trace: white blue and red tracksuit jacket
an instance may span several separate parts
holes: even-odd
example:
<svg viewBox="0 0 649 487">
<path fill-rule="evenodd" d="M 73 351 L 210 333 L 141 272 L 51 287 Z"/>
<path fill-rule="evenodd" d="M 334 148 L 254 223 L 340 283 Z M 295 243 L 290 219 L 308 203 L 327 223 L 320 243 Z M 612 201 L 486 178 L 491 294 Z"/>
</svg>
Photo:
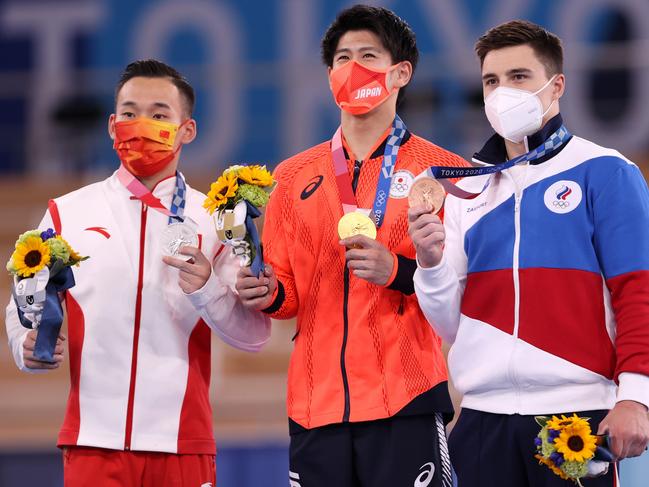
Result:
<svg viewBox="0 0 649 487">
<path fill-rule="evenodd" d="M 187 186 L 185 214 L 197 223 L 201 251 L 214 263 L 212 275 L 203 287 L 190 295 L 184 294 L 178 283 L 178 270 L 163 263 L 161 236 L 168 223 L 168 217 L 135 199 L 114 174 L 106 180 L 90 185 L 51 201 L 39 229 L 55 228 L 78 253 L 91 257 L 73 269 L 76 285 L 65 294 L 71 387 L 64 422 L 58 438 L 59 446 L 89 446 L 111 449 L 213 455 L 215 451 L 209 393 L 211 362 L 211 330 L 232 346 L 249 351 L 258 350 L 270 337 L 270 322 L 262 313 L 250 311 L 243 306 L 233 289 L 239 267 L 238 259 L 218 241 L 212 220 L 202 207 L 203 194 Z M 20 325 L 14 304 L 11 300 L 5 315 L 10 348 L 19 369 L 29 371 L 24 365 L 22 345 L 28 330 Z M 170 206 L 176 179 L 171 177 L 160 182 L 152 192 L 166 207 Z"/>
<path fill-rule="evenodd" d="M 471 201 L 448 196 L 445 208 L 446 243 L 442 262 L 434 268 L 418 268 L 414 280 L 419 304 L 435 330 L 450 344 L 449 369 L 456 388 L 463 394 L 463 407 L 499 414 L 542 414 L 611 408 L 618 400 L 633 400 L 649 406 L 649 193 L 640 169 L 620 154 L 573 135 L 566 144 L 530 164 L 515 167 L 496 175 L 465 178 L 459 185 L 469 191 L 480 192 L 489 176 L 492 180 L 484 193 Z M 502 162 L 505 158 L 504 142 L 496 135 L 475 158 L 475 162 Z M 528 139 L 530 149 L 539 145 L 563 123 L 558 114 L 538 133 Z M 498 154 L 488 161 L 484 154 L 494 153 Z"/>
</svg>

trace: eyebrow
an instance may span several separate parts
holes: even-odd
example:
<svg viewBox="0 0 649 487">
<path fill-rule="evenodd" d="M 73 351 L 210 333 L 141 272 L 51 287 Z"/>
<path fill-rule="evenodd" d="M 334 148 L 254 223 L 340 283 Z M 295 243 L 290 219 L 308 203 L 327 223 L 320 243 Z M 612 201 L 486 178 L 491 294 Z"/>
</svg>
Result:
<svg viewBox="0 0 649 487">
<path fill-rule="evenodd" d="M 514 68 L 507 71 L 505 72 L 506 76 L 512 76 L 518 74 L 531 74 L 532 72 L 533 71 L 527 68 Z M 494 73 L 486 73 L 482 76 L 482 80 L 485 80 L 499 77 Z"/>
<path fill-rule="evenodd" d="M 120 106 L 125 107 L 123 106 L 130 107 L 137 107 L 137 103 L 133 101 L 128 100 L 121 103 L 120 102 Z M 161 102 L 155 102 L 154 101 L 153 106 L 160 108 L 171 109 L 171 108 L 167 103 Z"/>
<path fill-rule="evenodd" d="M 367 47 L 362 47 L 358 49 L 359 52 L 372 51 L 379 51 L 381 50 L 377 47 L 371 46 L 365 46 Z M 353 50 L 349 48 L 340 48 L 342 49 L 338 49 L 334 52 L 334 56 L 343 52 L 350 52 Z"/>
</svg>

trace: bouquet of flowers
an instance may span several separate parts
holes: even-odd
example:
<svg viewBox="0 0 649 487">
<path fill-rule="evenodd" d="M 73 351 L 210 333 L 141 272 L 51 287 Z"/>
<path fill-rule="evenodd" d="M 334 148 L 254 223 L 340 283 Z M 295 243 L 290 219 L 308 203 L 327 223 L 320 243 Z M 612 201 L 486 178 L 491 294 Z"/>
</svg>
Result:
<svg viewBox="0 0 649 487">
<path fill-rule="evenodd" d="M 45 231 L 31 230 L 21 234 L 15 244 L 15 249 L 6 265 L 7 269 L 14 279 L 13 296 L 16 303 L 21 324 L 27 328 L 39 328 L 34 355 L 36 359 L 48 362 L 54 362 L 53 353 L 63 319 L 63 313 L 58 294 L 74 286 L 74 278 L 70 266 L 77 265 L 88 258 L 80 255 L 70 246 L 66 240 L 51 229 Z"/>
<path fill-rule="evenodd" d="M 273 176 L 264 166 L 258 165 L 245 166 L 239 165 L 231 165 L 212 185 L 203 206 L 212 216 L 216 211 L 215 222 L 216 231 L 220 240 L 225 244 L 232 246 L 235 254 L 240 256 L 244 265 L 250 265 L 254 275 L 259 275 L 263 270 L 263 256 L 258 234 L 253 219 L 261 215 L 260 209 L 268 203 L 270 195 L 275 183 Z"/>
<path fill-rule="evenodd" d="M 606 437 L 593 435 L 591 429 L 588 418 L 583 418 L 574 414 L 570 417 L 540 416 L 535 418 L 542 429 L 534 440 L 537 452 L 535 456 L 540 464 L 544 464 L 562 479 L 571 480 L 576 484 L 582 487 L 581 479 L 605 474 L 608 470 L 609 463 L 614 461 L 613 457 L 606 447 Z"/>
</svg>

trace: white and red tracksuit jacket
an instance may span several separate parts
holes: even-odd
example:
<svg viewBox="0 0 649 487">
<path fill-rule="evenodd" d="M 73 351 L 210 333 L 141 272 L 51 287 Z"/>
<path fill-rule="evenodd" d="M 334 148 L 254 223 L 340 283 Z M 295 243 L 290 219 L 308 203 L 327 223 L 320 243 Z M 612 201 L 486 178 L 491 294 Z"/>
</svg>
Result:
<svg viewBox="0 0 649 487">
<path fill-rule="evenodd" d="M 437 333 L 452 345 L 448 359 L 451 377 L 463 397 L 462 407 L 499 414 L 543 414 L 611 408 L 619 400 L 633 400 L 649 406 L 649 191 L 639 168 L 618 153 L 573 136 L 562 149 L 538 164 L 515 167 L 493 176 L 487 191 L 471 201 L 448 196 L 445 208 L 446 243 L 442 262 L 434 268 L 417 268 L 414 287 L 421 307 Z M 480 192 L 487 176 L 466 178 L 458 184 L 467 191 Z"/>
<path fill-rule="evenodd" d="M 259 350 L 270 336 L 270 322 L 262 313 L 249 311 L 241 304 L 233 288 L 239 266 L 237 258 L 218 241 L 211 217 L 201 208 L 205 195 L 187 186 L 185 214 L 198 223 L 201 251 L 214 263 L 212 275 L 203 288 L 187 296 L 178 286 L 178 270 L 163 263 L 160 238 L 169 217 L 144 205 L 132 196 L 114 174 L 106 180 L 90 185 L 51 201 L 39 229 L 54 228 L 82 255 L 89 255 L 90 259 L 73 268 L 76 285 L 68 291 L 65 300 L 68 322 L 68 340 L 71 386 L 64 423 L 58 438 L 58 446 L 80 445 L 112 449 L 197 454 L 215 454 L 211 407 L 209 402 L 211 330 L 232 346 L 249 351 Z M 10 347 L 19 368 L 24 371 L 22 345 L 28 330 L 20 325 L 14 303 L 10 301 L 5 315 Z M 172 177 L 161 181 L 152 192 L 165 206 L 170 207 L 176 179 Z"/>
</svg>

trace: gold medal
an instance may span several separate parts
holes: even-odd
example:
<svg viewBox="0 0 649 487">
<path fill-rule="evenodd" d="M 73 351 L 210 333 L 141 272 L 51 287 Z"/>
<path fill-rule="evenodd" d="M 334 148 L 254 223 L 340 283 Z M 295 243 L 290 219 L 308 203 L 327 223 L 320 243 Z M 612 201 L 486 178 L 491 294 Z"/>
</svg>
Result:
<svg viewBox="0 0 649 487">
<path fill-rule="evenodd" d="M 446 194 L 444 189 L 438 181 L 429 177 L 424 177 L 415 181 L 412 186 L 408 197 L 409 207 L 420 206 L 426 206 L 430 207 L 433 214 L 437 214 L 443 206 Z"/>
<path fill-rule="evenodd" d="M 372 239 L 376 239 L 377 233 L 376 225 L 374 223 L 369 217 L 359 212 L 351 212 L 346 214 L 339 220 L 338 227 L 338 232 L 341 239 L 345 239 L 357 235 L 363 235 Z"/>
</svg>

